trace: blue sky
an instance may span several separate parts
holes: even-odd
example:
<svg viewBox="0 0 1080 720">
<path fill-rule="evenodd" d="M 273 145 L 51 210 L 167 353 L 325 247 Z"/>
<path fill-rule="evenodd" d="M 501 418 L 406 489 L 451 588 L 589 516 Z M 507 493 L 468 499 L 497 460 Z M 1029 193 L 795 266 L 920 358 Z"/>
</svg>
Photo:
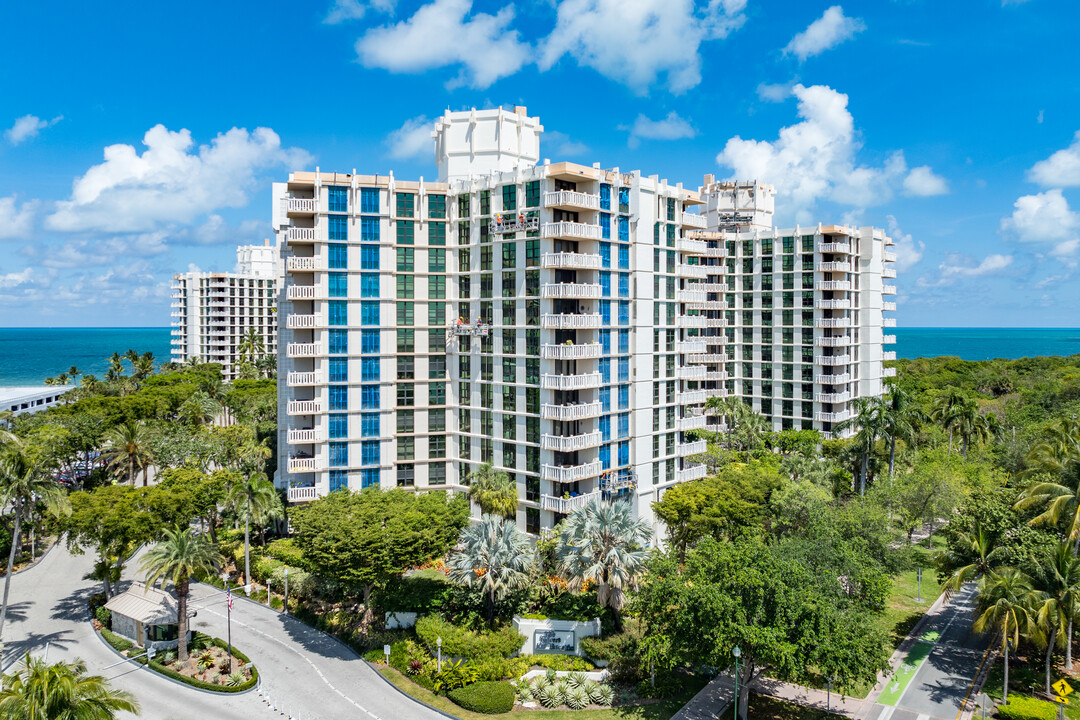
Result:
<svg viewBox="0 0 1080 720">
<path fill-rule="evenodd" d="M 464 0 L 320 0 L 315 2 L 203 3 L 192 0 L 182 7 L 156 3 L 15 3 L 0 9 L 0 22 L 9 29 L 0 57 L 0 326 L 167 325 L 169 276 L 190 266 L 212 271 L 232 268 L 236 245 L 269 238 L 270 183 L 296 168 L 435 176 L 427 127 L 442 110 L 524 103 L 546 126 L 540 150 L 545 157 L 643 170 L 696 188 L 704 174 L 765 180 L 777 186 L 777 225 L 845 221 L 886 227 L 899 244 L 899 323 L 908 326 L 1076 326 L 1080 284 L 1080 102 L 1078 91 L 1080 4 L 1072 0 L 876 0 L 835 4 L 785 0 L 576 0 L 501 4 Z"/>
</svg>

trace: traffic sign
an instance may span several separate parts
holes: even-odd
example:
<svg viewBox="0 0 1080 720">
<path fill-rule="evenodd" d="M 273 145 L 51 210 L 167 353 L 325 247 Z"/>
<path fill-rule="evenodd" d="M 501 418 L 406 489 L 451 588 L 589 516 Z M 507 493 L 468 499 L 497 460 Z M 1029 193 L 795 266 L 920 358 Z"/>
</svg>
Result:
<svg viewBox="0 0 1080 720">
<path fill-rule="evenodd" d="M 1061 679 L 1052 685 L 1052 686 L 1058 696 L 1064 697 L 1074 692 L 1074 689 L 1069 685 L 1065 679 Z"/>
<path fill-rule="evenodd" d="M 1065 705 L 1070 704 L 1070 701 L 1066 698 L 1062 696 L 1055 696 L 1054 701 L 1060 704 Z"/>
</svg>

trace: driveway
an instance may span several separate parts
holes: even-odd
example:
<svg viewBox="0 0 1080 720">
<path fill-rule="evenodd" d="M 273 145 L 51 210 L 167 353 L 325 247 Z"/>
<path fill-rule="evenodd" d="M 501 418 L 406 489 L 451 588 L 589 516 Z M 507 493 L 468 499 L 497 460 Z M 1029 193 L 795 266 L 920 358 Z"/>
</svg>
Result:
<svg viewBox="0 0 1080 720">
<path fill-rule="evenodd" d="M 131 662 L 117 666 L 118 656 L 94 634 L 85 610 L 88 597 L 102 586 L 83 579 L 94 563 L 89 555 L 73 556 L 60 544 L 34 567 L 13 577 L 2 662 L 6 670 L 28 651 L 40 658 L 47 646 L 49 660 L 82 658 L 91 673 L 105 675 L 114 685 L 134 694 L 143 708 L 140 717 L 150 720 L 184 720 L 198 716 L 242 720 L 279 717 L 281 712 L 298 720 L 329 720 L 339 718 L 361 718 L 365 720 L 401 720 L 405 718 L 432 720 L 445 717 L 403 696 L 347 648 L 330 637 L 276 611 L 238 597 L 232 611 L 232 638 L 234 645 L 251 658 L 258 668 L 263 682 L 259 691 L 237 696 L 210 694 L 179 685 Z M 225 601 L 215 588 L 196 583 L 192 585 L 193 628 L 221 638 L 227 637 Z M 128 567 L 137 568 L 137 558 Z"/>
</svg>

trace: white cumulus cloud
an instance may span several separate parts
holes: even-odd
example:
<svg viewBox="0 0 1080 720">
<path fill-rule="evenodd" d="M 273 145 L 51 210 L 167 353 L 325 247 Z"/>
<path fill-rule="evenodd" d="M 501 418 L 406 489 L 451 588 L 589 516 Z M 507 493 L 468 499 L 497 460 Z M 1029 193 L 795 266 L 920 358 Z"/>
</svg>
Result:
<svg viewBox="0 0 1080 720">
<path fill-rule="evenodd" d="M 40 131 L 54 125 L 64 118 L 60 115 L 50 120 L 43 120 L 33 114 L 29 114 L 16 119 L 13 126 L 9 129 L 5 131 L 5 136 L 12 145 L 17 145 L 38 135 Z"/>
<path fill-rule="evenodd" d="M 994 273 L 1004 269 L 1011 265 L 1013 259 L 1012 255 L 991 254 L 976 265 L 972 265 L 959 255 L 948 255 L 939 267 L 943 278 L 956 277 L 974 277 Z"/>
<path fill-rule="evenodd" d="M 762 82 L 757 87 L 756 91 L 758 96 L 762 101 L 775 103 L 782 102 L 790 97 L 792 93 L 793 83 L 777 83 L 771 84 Z"/>
<path fill-rule="evenodd" d="M 889 236 L 894 242 L 893 250 L 897 257 L 895 264 L 898 271 L 904 271 L 915 265 L 924 257 L 925 244 L 921 241 L 915 241 L 911 235 L 902 231 L 894 215 L 887 215 L 887 227 Z"/>
<path fill-rule="evenodd" d="M 558 131 L 545 129 L 542 139 L 542 144 L 545 149 L 545 155 L 549 155 L 554 158 L 559 158 L 583 155 L 589 151 L 588 146 L 582 142 L 573 140 L 568 134 Z"/>
<path fill-rule="evenodd" d="M 29 267 L 21 271 L 0 274 L 0 289 L 11 289 L 31 282 L 35 277 L 35 271 Z"/>
<path fill-rule="evenodd" d="M 845 16 L 841 5 L 834 5 L 825 10 L 822 16 L 809 25 L 805 30 L 797 34 L 784 49 L 785 54 L 794 54 L 801 61 L 821 53 L 842 43 L 865 29 L 865 24 L 861 19 Z"/>
<path fill-rule="evenodd" d="M 360 62 L 367 67 L 381 68 L 396 73 L 415 73 L 438 67 L 461 66 L 460 75 L 451 82 L 452 86 L 468 85 L 478 88 L 486 88 L 500 78 L 516 73 L 528 60 L 529 46 L 520 41 L 518 32 L 509 28 L 515 12 L 512 5 L 505 6 L 495 15 L 472 12 L 472 0 L 434 0 L 420 8 L 411 18 L 398 23 L 368 30 L 355 44 Z"/>
<path fill-rule="evenodd" d="M 857 136 L 853 118 L 848 108 L 848 96 L 827 86 L 818 85 L 809 87 L 798 84 L 791 89 L 798 102 L 799 123 L 780 129 L 778 138 L 772 141 L 745 139 L 738 136 L 729 139 L 717 157 L 717 163 L 732 169 L 731 179 L 760 180 L 775 185 L 785 208 L 791 208 L 799 222 L 812 222 L 811 207 L 820 199 L 856 207 L 867 207 L 888 201 L 909 174 L 903 151 L 896 151 L 880 166 L 859 165 L 856 156 L 862 145 Z"/>
<path fill-rule="evenodd" d="M 432 159 L 434 155 L 434 140 L 431 136 L 434 123 L 425 116 L 421 116 L 404 121 L 402 126 L 389 133 L 385 141 L 389 157 L 397 159 Z"/>
<path fill-rule="evenodd" d="M 1061 189 L 1052 189 L 1039 194 L 1022 196 L 1015 202 L 1013 214 L 1000 222 L 1002 230 L 1023 242 L 1040 243 L 1052 243 L 1051 255 L 1066 256 L 1074 254 L 1080 247 L 1080 213 L 1072 210 L 1063 194 Z"/>
<path fill-rule="evenodd" d="M 147 131 L 142 140 L 147 149 L 140 155 L 133 145 L 118 144 L 105 147 L 103 163 L 93 166 L 74 182 L 71 199 L 57 202 L 55 212 L 45 221 L 52 230 L 71 231 L 136 232 L 153 230 L 163 223 L 188 223 L 203 215 L 225 207 L 239 207 L 248 203 L 248 193 L 256 183 L 256 172 L 282 166 L 294 169 L 306 167 L 313 159 L 303 150 L 283 147 L 278 135 L 270 128 L 256 128 L 252 133 L 239 127 L 220 134 L 209 144 L 195 148 L 190 132 L 185 129 L 174 132 L 159 124 Z"/>
<path fill-rule="evenodd" d="M 692 138 L 697 134 L 689 122 L 681 117 L 673 110 L 666 116 L 658 120 L 653 120 L 640 113 L 631 127 L 620 126 L 620 129 L 629 130 L 629 136 L 628 143 L 630 147 L 635 147 L 639 144 L 641 139 L 666 140 Z"/>
<path fill-rule="evenodd" d="M 395 9 L 395 0 L 373 0 L 367 3 L 363 3 L 358 0 L 334 0 L 327 15 L 323 20 L 324 24 L 338 24 L 349 21 L 363 18 L 368 8 L 370 7 L 381 12 L 390 13 Z"/>
<path fill-rule="evenodd" d="M 1070 146 L 1054 153 L 1047 159 L 1037 162 L 1027 173 L 1028 179 L 1045 187 L 1069 187 L 1080 186 L 1080 131 L 1077 131 Z"/>
<path fill-rule="evenodd" d="M 23 239 L 30 233 L 37 204 L 36 201 L 30 201 L 19 204 L 15 195 L 0 198 L 0 240 L 13 239 Z"/>
<path fill-rule="evenodd" d="M 930 166 L 921 166 L 912 169 L 903 181 L 904 194 L 911 196 L 917 196 L 922 197 L 948 194 L 948 185 L 944 178 L 934 173 Z"/>
<path fill-rule="evenodd" d="M 747 0 L 711 0 L 700 4 L 690 0 L 563 0 L 558 4 L 556 27 L 542 43 L 539 63 L 541 70 L 547 70 L 568 54 L 581 66 L 591 68 L 608 78 L 624 84 L 642 94 L 664 76 L 665 87 L 673 93 L 682 93 L 698 85 L 701 80 L 700 45 L 706 41 L 725 38 L 744 23 Z"/>
</svg>

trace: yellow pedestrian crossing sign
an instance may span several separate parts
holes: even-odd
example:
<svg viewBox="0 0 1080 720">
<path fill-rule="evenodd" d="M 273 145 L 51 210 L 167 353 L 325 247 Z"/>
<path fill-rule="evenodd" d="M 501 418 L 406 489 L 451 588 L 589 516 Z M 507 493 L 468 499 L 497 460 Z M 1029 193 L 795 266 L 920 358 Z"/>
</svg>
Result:
<svg viewBox="0 0 1080 720">
<path fill-rule="evenodd" d="M 1062 699 L 1071 693 L 1075 690 L 1067 683 L 1065 679 L 1061 679 L 1052 685 L 1052 687 L 1059 697 L 1058 702 L 1068 702 Z"/>
<path fill-rule="evenodd" d="M 1054 701 L 1057 703 L 1065 705 L 1070 703 L 1070 701 L 1066 698 L 1062 696 L 1055 696 Z"/>
</svg>

